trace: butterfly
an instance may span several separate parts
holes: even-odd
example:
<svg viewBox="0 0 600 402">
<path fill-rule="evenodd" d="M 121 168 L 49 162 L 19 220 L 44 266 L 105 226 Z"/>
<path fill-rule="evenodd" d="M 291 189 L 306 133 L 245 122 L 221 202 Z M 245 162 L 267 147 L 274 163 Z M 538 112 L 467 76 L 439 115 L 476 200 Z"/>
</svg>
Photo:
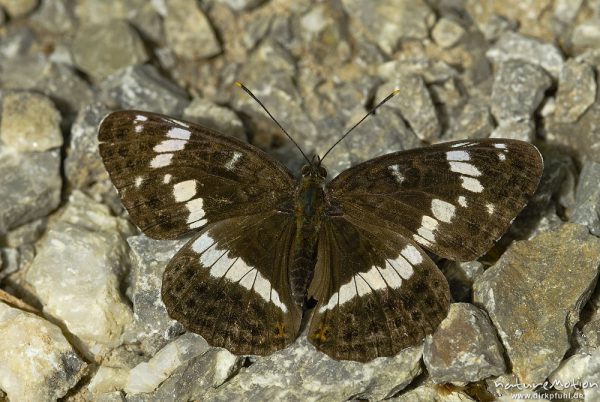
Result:
<svg viewBox="0 0 600 402">
<path fill-rule="evenodd" d="M 544 165 L 539 151 L 530 143 L 505 139 L 464 140 L 391 153 L 353 166 L 326 183 L 327 173 L 320 158 L 308 159 L 299 180 L 282 164 L 256 147 L 201 126 L 155 113 L 127 110 L 110 113 L 100 124 L 98 138 L 100 155 L 131 219 L 149 238 L 172 239 L 193 235 L 168 264 L 163 276 L 162 299 L 170 316 L 215 346 L 223 347 L 237 354 L 266 355 L 292 344 L 303 330 L 316 348 L 336 359 L 366 362 L 381 356 L 391 356 L 422 341 L 446 317 L 450 302 L 448 282 L 424 249 L 441 257 L 456 260 L 472 260 L 485 253 L 504 232 L 537 188 Z"/>
</svg>

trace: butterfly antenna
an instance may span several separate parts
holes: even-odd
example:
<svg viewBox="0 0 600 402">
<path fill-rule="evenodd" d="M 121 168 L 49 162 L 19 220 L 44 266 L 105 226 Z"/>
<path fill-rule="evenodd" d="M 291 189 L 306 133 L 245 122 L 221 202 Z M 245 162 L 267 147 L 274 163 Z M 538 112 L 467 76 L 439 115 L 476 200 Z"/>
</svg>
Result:
<svg viewBox="0 0 600 402">
<path fill-rule="evenodd" d="M 263 104 L 247 87 L 240 82 L 236 81 L 234 84 L 244 90 L 249 96 L 257 102 L 268 115 L 279 127 L 283 132 L 298 149 L 306 161 L 310 164 L 311 162 L 307 156 L 302 150 L 295 140 L 291 137 L 288 133 Z"/>
<path fill-rule="evenodd" d="M 369 116 L 374 114 L 377 109 L 386 103 L 401 91 L 398 89 L 396 89 L 375 106 L 361 119 L 355 124 L 340 138 L 335 142 L 323 156 L 320 160 L 319 165 L 328 154 L 345 138 Z"/>
</svg>

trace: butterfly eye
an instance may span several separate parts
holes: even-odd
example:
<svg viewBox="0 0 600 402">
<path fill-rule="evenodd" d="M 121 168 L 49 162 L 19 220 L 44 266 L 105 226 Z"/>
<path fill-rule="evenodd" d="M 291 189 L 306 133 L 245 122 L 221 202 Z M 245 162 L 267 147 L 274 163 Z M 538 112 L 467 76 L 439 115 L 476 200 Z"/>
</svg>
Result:
<svg viewBox="0 0 600 402">
<path fill-rule="evenodd" d="M 303 177 L 304 176 L 308 175 L 310 171 L 310 167 L 309 165 L 305 165 L 304 167 L 303 165 L 302 172 L 301 171 Z"/>
<path fill-rule="evenodd" d="M 327 172 L 325 168 L 321 167 L 319 167 L 319 175 L 323 178 L 327 177 Z"/>
</svg>

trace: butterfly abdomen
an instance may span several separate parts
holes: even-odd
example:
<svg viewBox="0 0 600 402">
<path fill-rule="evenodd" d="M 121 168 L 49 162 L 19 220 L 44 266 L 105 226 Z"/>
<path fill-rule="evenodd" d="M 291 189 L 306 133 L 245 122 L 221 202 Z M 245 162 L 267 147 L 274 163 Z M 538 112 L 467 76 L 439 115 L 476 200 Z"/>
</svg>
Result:
<svg viewBox="0 0 600 402">
<path fill-rule="evenodd" d="M 297 305 L 302 306 L 305 298 L 308 287 L 312 280 L 317 257 L 317 246 L 318 236 L 321 224 L 321 218 L 324 208 L 325 199 L 322 184 L 324 179 L 314 176 L 304 176 L 297 189 L 295 196 L 296 235 L 292 253 L 292 262 L 289 272 L 289 276 L 293 299 Z"/>
</svg>

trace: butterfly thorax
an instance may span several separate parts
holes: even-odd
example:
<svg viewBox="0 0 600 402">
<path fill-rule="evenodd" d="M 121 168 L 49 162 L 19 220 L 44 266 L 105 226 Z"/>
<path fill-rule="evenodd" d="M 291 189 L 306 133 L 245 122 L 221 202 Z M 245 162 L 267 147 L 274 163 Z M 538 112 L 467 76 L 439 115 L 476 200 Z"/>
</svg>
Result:
<svg viewBox="0 0 600 402">
<path fill-rule="evenodd" d="M 294 211 L 296 223 L 296 229 L 295 240 L 292 252 L 292 264 L 289 271 L 289 276 L 293 299 L 299 305 L 303 304 L 307 289 L 313 277 L 316 262 L 318 237 L 321 225 L 321 219 L 325 206 L 325 196 L 323 188 L 326 171 L 318 165 L 310 164 L 303 168 L 303 175 L 296 190 Z"/>
</svg>

